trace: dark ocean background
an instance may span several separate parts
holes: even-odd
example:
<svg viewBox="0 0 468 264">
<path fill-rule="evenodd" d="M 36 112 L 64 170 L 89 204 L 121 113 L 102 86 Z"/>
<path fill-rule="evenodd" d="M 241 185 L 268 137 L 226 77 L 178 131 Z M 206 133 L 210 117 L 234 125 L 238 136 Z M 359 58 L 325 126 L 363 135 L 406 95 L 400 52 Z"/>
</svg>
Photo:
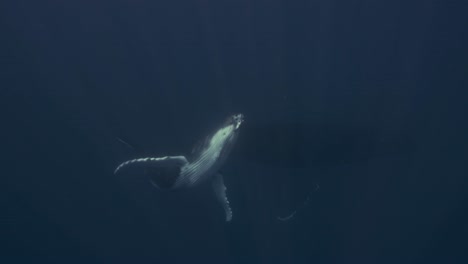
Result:
<svg viewBox="0 0 468 264">
<path fill-rule="evenodd" d="M 462 1 L 290 0 L 162 0 L 41 1 L 5 0 L 0 2 L 0 112 L 1 118 L 0 263 L 468 263 L 468 95 L 468 8 Z M 230 114 L 239 112 L 246 116 L 238 141 L 222 170 L 234 215 L 231 223 L 225 223 L 223 211 L 206 185 L 192 191 L 172 194 L 153 189 L 137 175 L 112 175 L 116 166 L 129 158 L 183 154 Z M 286 215 L 301 206 L 293 219 L 283 222 L 276 217 Z M 133 149 L 120 142 L 117 137 L 133 145 Z M 300 206 L 309 195 L 309 204 Z"/>
</svg>

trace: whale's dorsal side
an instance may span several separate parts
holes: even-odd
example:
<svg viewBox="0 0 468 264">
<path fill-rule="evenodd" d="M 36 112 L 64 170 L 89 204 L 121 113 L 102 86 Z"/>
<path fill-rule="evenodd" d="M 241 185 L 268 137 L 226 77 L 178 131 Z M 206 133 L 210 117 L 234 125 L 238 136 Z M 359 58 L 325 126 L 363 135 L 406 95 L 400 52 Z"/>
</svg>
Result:
<svg viewBox="0 0 468 264">
<path fill-rule="evenodd" d="M 231 116 L 214 132 L 201 141 L 193 151 L 189 161 L 185 156 L 173 156 L 140 158 L 126 161 L 119 165 L 114 172 L 115 174 L 128 167 L 139 167 L 143 169 L 148 176 L 151 184 L 160 189 L 164 189 L 173 190 L 194 187 L 200 183 L 206 181 L 211 181 L 213 190 L 217 198 L 225 211 L 226 221 L 232 220 L 232 212 L 226 194 L 226 188 L 224 184 L 223 176 L 217 172 L 223 164 L 231 149 L 236 140 L 239 128 L 243 121 L 243 114 L 237 114 Z"/>
</svg>

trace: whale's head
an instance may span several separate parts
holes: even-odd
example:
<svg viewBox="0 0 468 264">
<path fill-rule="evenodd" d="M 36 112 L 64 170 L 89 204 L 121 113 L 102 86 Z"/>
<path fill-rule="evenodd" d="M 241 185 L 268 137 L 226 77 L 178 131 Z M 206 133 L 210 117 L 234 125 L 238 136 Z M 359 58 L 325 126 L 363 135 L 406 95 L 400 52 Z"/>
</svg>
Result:
<svg viewBox="0 0 468 264">
<path fill-rule="evenodd" d="M 240 125 L 243 123 L 244 119 L 244 118 L 243 114 L 237 114 L 230 116 L 228 122 L 229 122 L 234 126 L 235 130 L 239 129 Z"/>
<path fill-rule="evenodd" d="M 211 140 L 212 144 L 223 145 L 232 145 L 237 137 L 239 129 L 244 120 L 244 118 L 243 114 L 235 114 L 230 116 L 229 116 L 226 121 L 214 134 Z"/>
<path fill-rule="evenodd" d="M 244 118 L 243 114 L 238 113 L 240 114 L 235 114 L 228 117 L 224 125 L 223 129 L 229 134 L 231 134 L 231 136 L 235 136 L 244 120 Z"/>
</svg>

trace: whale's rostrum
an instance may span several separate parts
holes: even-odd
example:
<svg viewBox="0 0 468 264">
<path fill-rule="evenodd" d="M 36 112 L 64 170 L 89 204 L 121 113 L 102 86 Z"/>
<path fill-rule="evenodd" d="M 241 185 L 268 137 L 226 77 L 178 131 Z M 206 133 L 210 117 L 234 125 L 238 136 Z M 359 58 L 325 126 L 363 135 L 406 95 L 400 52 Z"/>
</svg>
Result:
<svg viewBox="0 0 468 264">
<path fill-rule="evenodd" d="M 226 194 L 226 189 L 222 175 L 218 171 L 225 161 L 233 146 L 237 138 L 240 126 L 244 118 L 242 114 L 236 114 L 231 116 L 216 130 L 197 145 L 189 158 L 182 155 L 178 156 L 152 157 L 141 158 L 129 160 L 122 163 L 114 170 L 115 174 L 128 167 L 138 166 L 144 168 L 150 176 L 149 180 L 152 185 L 160 189 L 176 190 L 187 188 L 192 188 L 205 181 L 210 181 L 215 195 L 225 210 L 226 221 L 232 220 L 232 212 Z"/>
</svg>

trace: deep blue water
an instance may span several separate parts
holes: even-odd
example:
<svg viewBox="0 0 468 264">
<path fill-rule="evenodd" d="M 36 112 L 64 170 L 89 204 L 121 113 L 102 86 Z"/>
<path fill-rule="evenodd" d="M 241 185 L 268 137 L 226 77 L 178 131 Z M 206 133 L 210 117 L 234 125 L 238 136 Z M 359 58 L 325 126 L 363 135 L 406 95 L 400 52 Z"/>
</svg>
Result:
<svg viewBox="0 0 468 264">
<path fill-rule="evenodd" d="M 7 263 L 468 263 L 468 134 L 467 115 L 468 61 L 467 6 L 460 1 L 355 1 L 333 0 L 285 1 L 228 0 L 128 1 L 5 1 L 0 2 L 0 80 L 2 152 L 0 195 L 0 260 Z M 113 176 L 113 170 L 122 161 L 141 156 L 182 154 L 227 116 L 240 111 L 246 117 L 238 142 L 222 170 L 234 214 L 232 223 L 225 223 L 223 212 L 207 186 L 185 193 L 169 194 L 153 189 L 138 178 Z M 309 193 L 309 203 L 288 222 L 277 221 L 277 215 L 285 215 L 301 204 Z M 133 150 L 118 141 L 117 137 L 133 145 Z"/>
</svg>

